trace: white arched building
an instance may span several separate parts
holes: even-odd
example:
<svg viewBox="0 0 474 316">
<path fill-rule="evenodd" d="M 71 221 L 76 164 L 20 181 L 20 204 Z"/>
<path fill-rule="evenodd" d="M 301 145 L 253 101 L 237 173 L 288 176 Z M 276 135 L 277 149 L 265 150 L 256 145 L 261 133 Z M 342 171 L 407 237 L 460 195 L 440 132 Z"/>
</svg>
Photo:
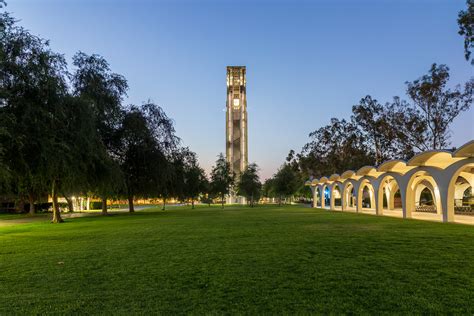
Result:
<svg viewBox="0 0 474 316">
<path fill-rule="evenodd" d="M 351 211 L 384 215 L 399 216 L 405 218 L 414 218 L 438 220 L 445 222 L 474 222 L 473 188 L 474 184 L 474 140 L 465 144 L 454 152 L 444 151 L 428 151 L 416 155 L 407 162 L 400 160 L 391 160 L 383 163 L 377 167 L 371 166 L 365 166 L 356 171 L 349 170 L 342 173 L 316 179 L 307 180 L 305 184 L 311 188 L 313 195 L 313 207 L 326 208 L 333 210 Z"/>
</svg>

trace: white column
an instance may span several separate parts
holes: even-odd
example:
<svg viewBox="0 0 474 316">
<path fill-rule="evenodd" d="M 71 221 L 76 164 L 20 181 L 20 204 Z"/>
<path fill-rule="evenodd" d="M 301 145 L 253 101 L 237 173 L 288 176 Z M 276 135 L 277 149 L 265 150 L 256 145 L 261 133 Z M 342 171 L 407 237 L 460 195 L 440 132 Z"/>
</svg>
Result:
<svg viewBox="0 0 474 316">
<path fill-rule="evenodd" d="M 315 208 L 317 207 L 317 188 L 314 186 L 310 186 L 311 192 L 312 190 L 313 200 L 312 207 Z"/>
<path fill-rule="evenodd" d="M 329 195 L 330 199 L 330 208 L 331 210 L 335 210 L 335 209 L 334 192 L 333 192 L 335 185 L 334 183 L 329 186 L 330 197 Z"/>
<path fill-rule="evenodd" d="M 320 186 L 320 191 L 321 195 L 320 193 L 321 204 L 321 208 L 325 208 L 325 199 L 324 186 Z"/>
</svg>

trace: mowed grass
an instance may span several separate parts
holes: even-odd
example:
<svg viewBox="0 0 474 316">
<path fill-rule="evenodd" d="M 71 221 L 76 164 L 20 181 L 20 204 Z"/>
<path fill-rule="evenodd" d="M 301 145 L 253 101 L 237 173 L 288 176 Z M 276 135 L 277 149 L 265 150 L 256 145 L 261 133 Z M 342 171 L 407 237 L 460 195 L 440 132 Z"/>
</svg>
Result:
<svg viewBox="0 0 474 316">
<path fill-rule="evenodd" d="M 85 313 L 99 314 L 110 313 L 120 314 L 155 313 L 177 314 L 190 313 L 198 314 L 351 313 L 474 313 L 474 227 L 356 214 L 325 211 L 296 206 L 250 208 L 245 207 L 209 208 L 170 208 L 163 213 L 157 209 L 112 216 L 71 219 L 60 225 L 39 222 L 0 228 L 0 314 Z"/>
</svg>

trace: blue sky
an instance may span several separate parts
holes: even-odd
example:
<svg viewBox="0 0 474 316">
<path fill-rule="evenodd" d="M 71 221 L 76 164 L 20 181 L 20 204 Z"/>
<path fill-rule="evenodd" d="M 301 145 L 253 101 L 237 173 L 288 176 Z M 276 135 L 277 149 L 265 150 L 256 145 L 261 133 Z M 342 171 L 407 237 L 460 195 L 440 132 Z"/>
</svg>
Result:
<svg viewBox="0 0 474 316">
<path fill-rule="evenodd" d="M 97 53 L 106 57 L 114 71 L 128 78 L 130 89 L 127 103 L 139 104 L 149 99 L 161 105 L 175 121 L 177 132 L 185 144 L 198 153 L 201 165 L 209 170 L 219 152 L 225 152 L 225 113 L 226 87 L 225 78 L 227 65 L 246 65 L 249 121 L 249 160 L 260 165 L 262 178 L 271 177 L 291 149 L 299 150 L 307 141 L 310 132 L 328 123 L 331 117 L 348 118 L 353 105 L 368 93 L 384 103 L 396 95 L 405 97 L 405 81 L 413 80 L 426 73 L 433 62 L 447 64 L 451 69 L 452 85 L 467 81 L 474 69 L 463 57 L 463 40 L 457 33 L 456 14 L 466 6 L 464 0 L 402 0 L 264 1 L 223 1 L 69 0 L 9 0 L 7 8 L 25 27 L 51 41 L 52 49 L 64 53 L 69 62 L 75 52 Z M 455 147 L 474 138 L 474 108 L 454 122 L 452 130 L 452 143 Z"/>
</svg>

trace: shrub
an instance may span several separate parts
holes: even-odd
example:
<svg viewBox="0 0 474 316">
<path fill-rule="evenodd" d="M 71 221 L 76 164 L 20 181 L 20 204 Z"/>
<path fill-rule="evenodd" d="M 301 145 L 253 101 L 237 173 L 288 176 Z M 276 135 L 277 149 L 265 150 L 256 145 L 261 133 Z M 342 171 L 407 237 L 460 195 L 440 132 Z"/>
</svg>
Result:
<svg viewBox="0 0 474 316">
<path fill-rule="evenodd" d="M 94 201 L 90 202 L 90 206 L 89 204 L 90 209 L 101 209 L 102 207 L 102 202 L 100 201 Z"/>
</svg>

